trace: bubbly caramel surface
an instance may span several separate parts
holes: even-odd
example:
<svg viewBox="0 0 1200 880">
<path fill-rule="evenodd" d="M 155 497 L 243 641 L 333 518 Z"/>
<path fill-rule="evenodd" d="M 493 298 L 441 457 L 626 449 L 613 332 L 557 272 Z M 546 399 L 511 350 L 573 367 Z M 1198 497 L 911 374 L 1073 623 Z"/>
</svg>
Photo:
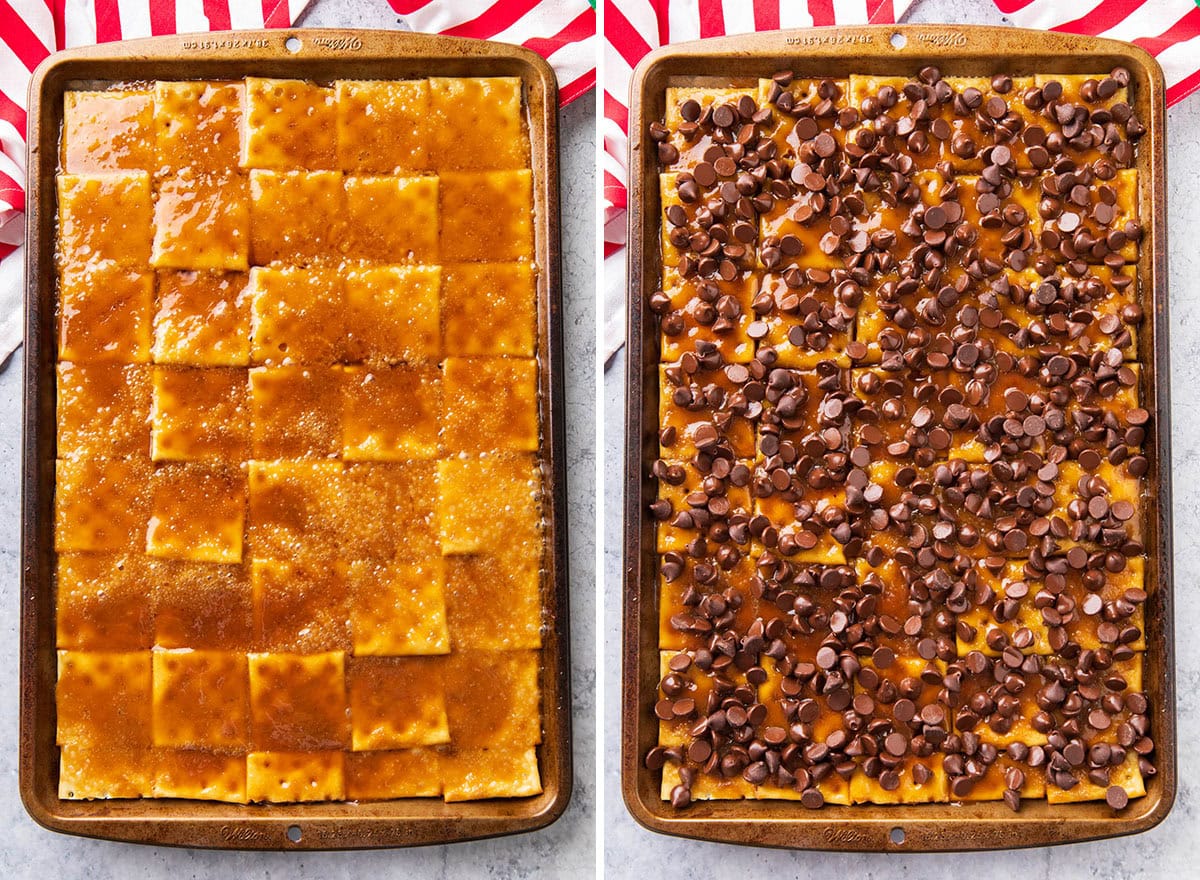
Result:
<svg viewBox="0 0 1200 880">
<path fill-rule="evenodd" d="M 55 501 L 61 798 L 173 797 L 238 802 L 520 797 L 540 792 L 543 531 L 532 177 L 519 78 L 312 82 L 251 77 L 239 82 L 171 82 L 66 94 L 58 180 L 57 468 Z"/>
</svg>

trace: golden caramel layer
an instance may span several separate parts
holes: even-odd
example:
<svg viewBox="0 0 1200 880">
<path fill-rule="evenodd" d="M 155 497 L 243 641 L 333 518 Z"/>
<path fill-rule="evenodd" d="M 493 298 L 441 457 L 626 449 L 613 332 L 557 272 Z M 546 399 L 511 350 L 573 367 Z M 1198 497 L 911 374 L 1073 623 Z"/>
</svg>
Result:
<svg viewBox="0 0 1200 880">
<path fill-rule="evenodd" d="M 447 800 L 526 796 L 539 791 L 543 533 L 532 176 L 519 78 L 312 82 L 251 78 L 238 82 L 158 82 L 145 89 L 67 92 L 58 191 L 58 419 L 55 515 L 58 597 L 60 792 L 63 798 L 180 797 L 240 802 L 443 797 Z"/>
</svg>

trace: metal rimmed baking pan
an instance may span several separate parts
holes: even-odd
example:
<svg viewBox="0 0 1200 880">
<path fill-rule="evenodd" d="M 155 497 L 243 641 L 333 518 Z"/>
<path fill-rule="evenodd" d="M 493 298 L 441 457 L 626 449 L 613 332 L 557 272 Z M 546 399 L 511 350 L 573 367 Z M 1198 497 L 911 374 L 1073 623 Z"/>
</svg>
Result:
<svg viewBox="0 0 1200 880">
<path fill-rule="evenodd" d="M 1160 66 L 1143 49 L 1118 41 L 1013 28 L 948 25 L 906 25 L 832 28 L 761 33 L 667 46 L 648 55 L 633 73 L 630 107 L 628 301 L 624 546 L 622 792 L 634 819 L 654 831 L 712 841 L 802 848 L 855 851 L 941 851 L 1004 848 L 1074 842 L 1140 832 L 1160 823 L 1172 806 L 1177 786 L 1174 669 L 1166 243 L 1164 82 Z M 645 769 L 642 759 L 659 737 L 653 697 L 659 682 L 657 566 L 653 522 L 647 506 L 657 495 L 649 466 L 658 455 L 659 339 L 656 318 L 647 305 L 661 278 L 658 162 L 646 136 L 650 122 L 663 119 L 666 87 L 768 76 L 785 66 L 798 78 L 847 77 L 850 73 L 911 76 L 928 63 L 950 76 L 1096 73 L 1121 64 L 1131 72 L 1132 105 L 1148 130 L 1138 145 L 1139 207 L 1145 233 L 1137 267 L 1148 322 L 1138 339 L 1144 406 L 1156 417 L 1147 509 L 1147 582 L 1153 592 L 1146 613 L 1146 690 L 1151 699 L 1157 774 L 1147 780 L 1147 793 L 1116 815 L 1103 802 L 1057 805 L 1029 800 L 1015 814 L 1001 803 L 827 806 L 813 812 L 787 801 L 703 801 L 678 811 L 660 798 L 659 774 Z"/>
<path fill-rule="evenodd" d="M 315 29 L 254 31 L 161 37 L 72 50 L 49 57 L 34 73 L 29 92 L 26 282 L 25 385 L 22 512 L 20 791 L 32 818 L 53 831 L 142 843 L 257 849 L 328 849 L 402 846 L 450 842 L 534 830 L 554 822 L 566 808 L 572 785 L 570 724 L 565 453 L 559 226 L 557 81 L 550 66 L 534 53 L 508 44 L 385 31 Z M 182 800 L 65 801 L 58 798 L 58 749 L 55 743 L 55 626 L 53 506 L 55 471 L 55 184 L 64 90 L 142 80 L 237 79 L 248 75 L 330 81 L 341 78 L 388 79 L 435 76 L 506 76 L 522 78 L 531 147 L 534 188 L 539 380 L 547 549 L 541 584 L 548 625 L 544 627 L 541 670 L 543 743 L 538 750 L 543 793 L 534 797 L 447 804 L 436 798 L 284 805 L 244 805 Z M 298 841 L 288 837 L 294 826 L 299 828 Z"/>
</svg>

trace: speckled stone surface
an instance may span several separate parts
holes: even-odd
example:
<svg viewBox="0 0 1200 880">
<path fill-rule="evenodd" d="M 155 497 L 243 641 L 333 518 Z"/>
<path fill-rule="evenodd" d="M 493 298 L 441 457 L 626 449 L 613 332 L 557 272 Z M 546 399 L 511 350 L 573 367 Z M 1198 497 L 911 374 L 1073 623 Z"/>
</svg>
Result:
<svg viewBox="0 0 1200 880">
<path fill-rule="evenodd" d="M 372 878 L 492 878 L 502 880 L 537 877 L 572 878 L 593 876 L 595 853 L 594 641 L 595 625 L 594 477 L 595 473 L 594 284 L 595 270 L 594 99 L 587 95 L 561 113 L 563 286 L 567 359 L 567 430 L 571 539 L 570 552 L 575 750 L 574 795 L 566 814 L 556 824 L 533 834 L 441 847 L 345 853 L 245 853 L 159 848 L 81 839 L 47 832 L 29 819 L 17 795 L 18 554 L 22 363 L 20 351 L 0 371 L 0 670 L 0 876 L 58 878 L 270 878 L 334 880 Z M 384 0 L 317 0 L 301 23 L 313 26 L 396 27 L 400 24 Z"/>
<path fill-rule="evenodd" d="M 1189 491 L 1200 482 L 1200 439 L 1194 428 L 1200 420 L 1200 253 L 1192 243 L 1200 216 L 1195 182 L 1200 178 L 1200 95 L 1194 95 L 1168 112 L 1170 280 L 1175 566 L 1180 789 L 1173 811 L 1159 827 L 1139 836 L 1094 843 L 973 855 L 865 855 L 774 851 L 680 840 L 653 834 L 636 825 L 622 804 L 619 786 L 618 737 L 620 702 L 620 641 L 621 511 L 619 497 L 611 491 L 605 501 L 603 570 L 606 581 L 605 672 L 604 849 L 607 877 L 676 877 L 737 875 L 742 876 L 897 878 L 997 880 L 1079 878 L 1102 880 L 1200 876 L 1196 802 L 1200 792 L 1200 700 L 1200 642 L 1192 634 L 1200 621 L 1200 595 L 1194 587 L 1200 579 L 1200 501 Z M 624 353 L 620 353 L 604 375 L 603 485 L 616 488 L 622 483 Z M 1005 22 L 990 0 L 919 0 L 909 21 L 997 24 Z"/>
</svg>

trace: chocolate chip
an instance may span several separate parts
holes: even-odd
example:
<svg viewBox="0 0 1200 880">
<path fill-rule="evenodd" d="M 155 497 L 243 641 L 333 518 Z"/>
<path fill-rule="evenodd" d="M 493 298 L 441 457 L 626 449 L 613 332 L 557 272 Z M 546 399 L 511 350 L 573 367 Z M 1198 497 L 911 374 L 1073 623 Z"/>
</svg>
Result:
<svg viewBox="0 0 1200 880">
<path fill-rule="evenodd" d="M 737 166 L 735 161 L 728 156 L 721 156 L 715 160 L 712 164 L 713 169 L 719 177 L 733 177 L 737 172 Z"/>
<path fill-rule="evenodd" d="M 837 144 L 833 137 L 827 132 L 821 132 L 813 141 L 813 148 L 817 155 L 823 158 L 827 158 L 833 155 L 837 149 Z"/>
<path fill-rule="evenodd" d="M 802 117 L 795 123 L 794 132 L 797 138 L 802 141 L 807 141 L 811 140 L 817 136 L 819 132 L 819 127 L 817 121 L 811 117 Z"/>
<path fill-rule="evenodd" d="M 736 120 L 735 109 L 728 105 L 721 105 L 713 109 L 712 119 L 713 124 L 720 128 L 728 128 L 732 126 Z"/>
<path fill-rule="evenodd" d="M 897 757 L 902 757 L 908 751 L 908 742 L 904 735 L 897 732 L 893 732 L 886 737 L 884 741 L 884 747 L 888 753 Z"/>
<path fill-rule="evenodd" d="M 718 177 L 717 173 L 712 164 L 706 162 L 702 162 L 695 167 L 692 173 L 694 178 L 699 185 L 706 188 L 712 187 L 716 182 Z"/>
</svg>

